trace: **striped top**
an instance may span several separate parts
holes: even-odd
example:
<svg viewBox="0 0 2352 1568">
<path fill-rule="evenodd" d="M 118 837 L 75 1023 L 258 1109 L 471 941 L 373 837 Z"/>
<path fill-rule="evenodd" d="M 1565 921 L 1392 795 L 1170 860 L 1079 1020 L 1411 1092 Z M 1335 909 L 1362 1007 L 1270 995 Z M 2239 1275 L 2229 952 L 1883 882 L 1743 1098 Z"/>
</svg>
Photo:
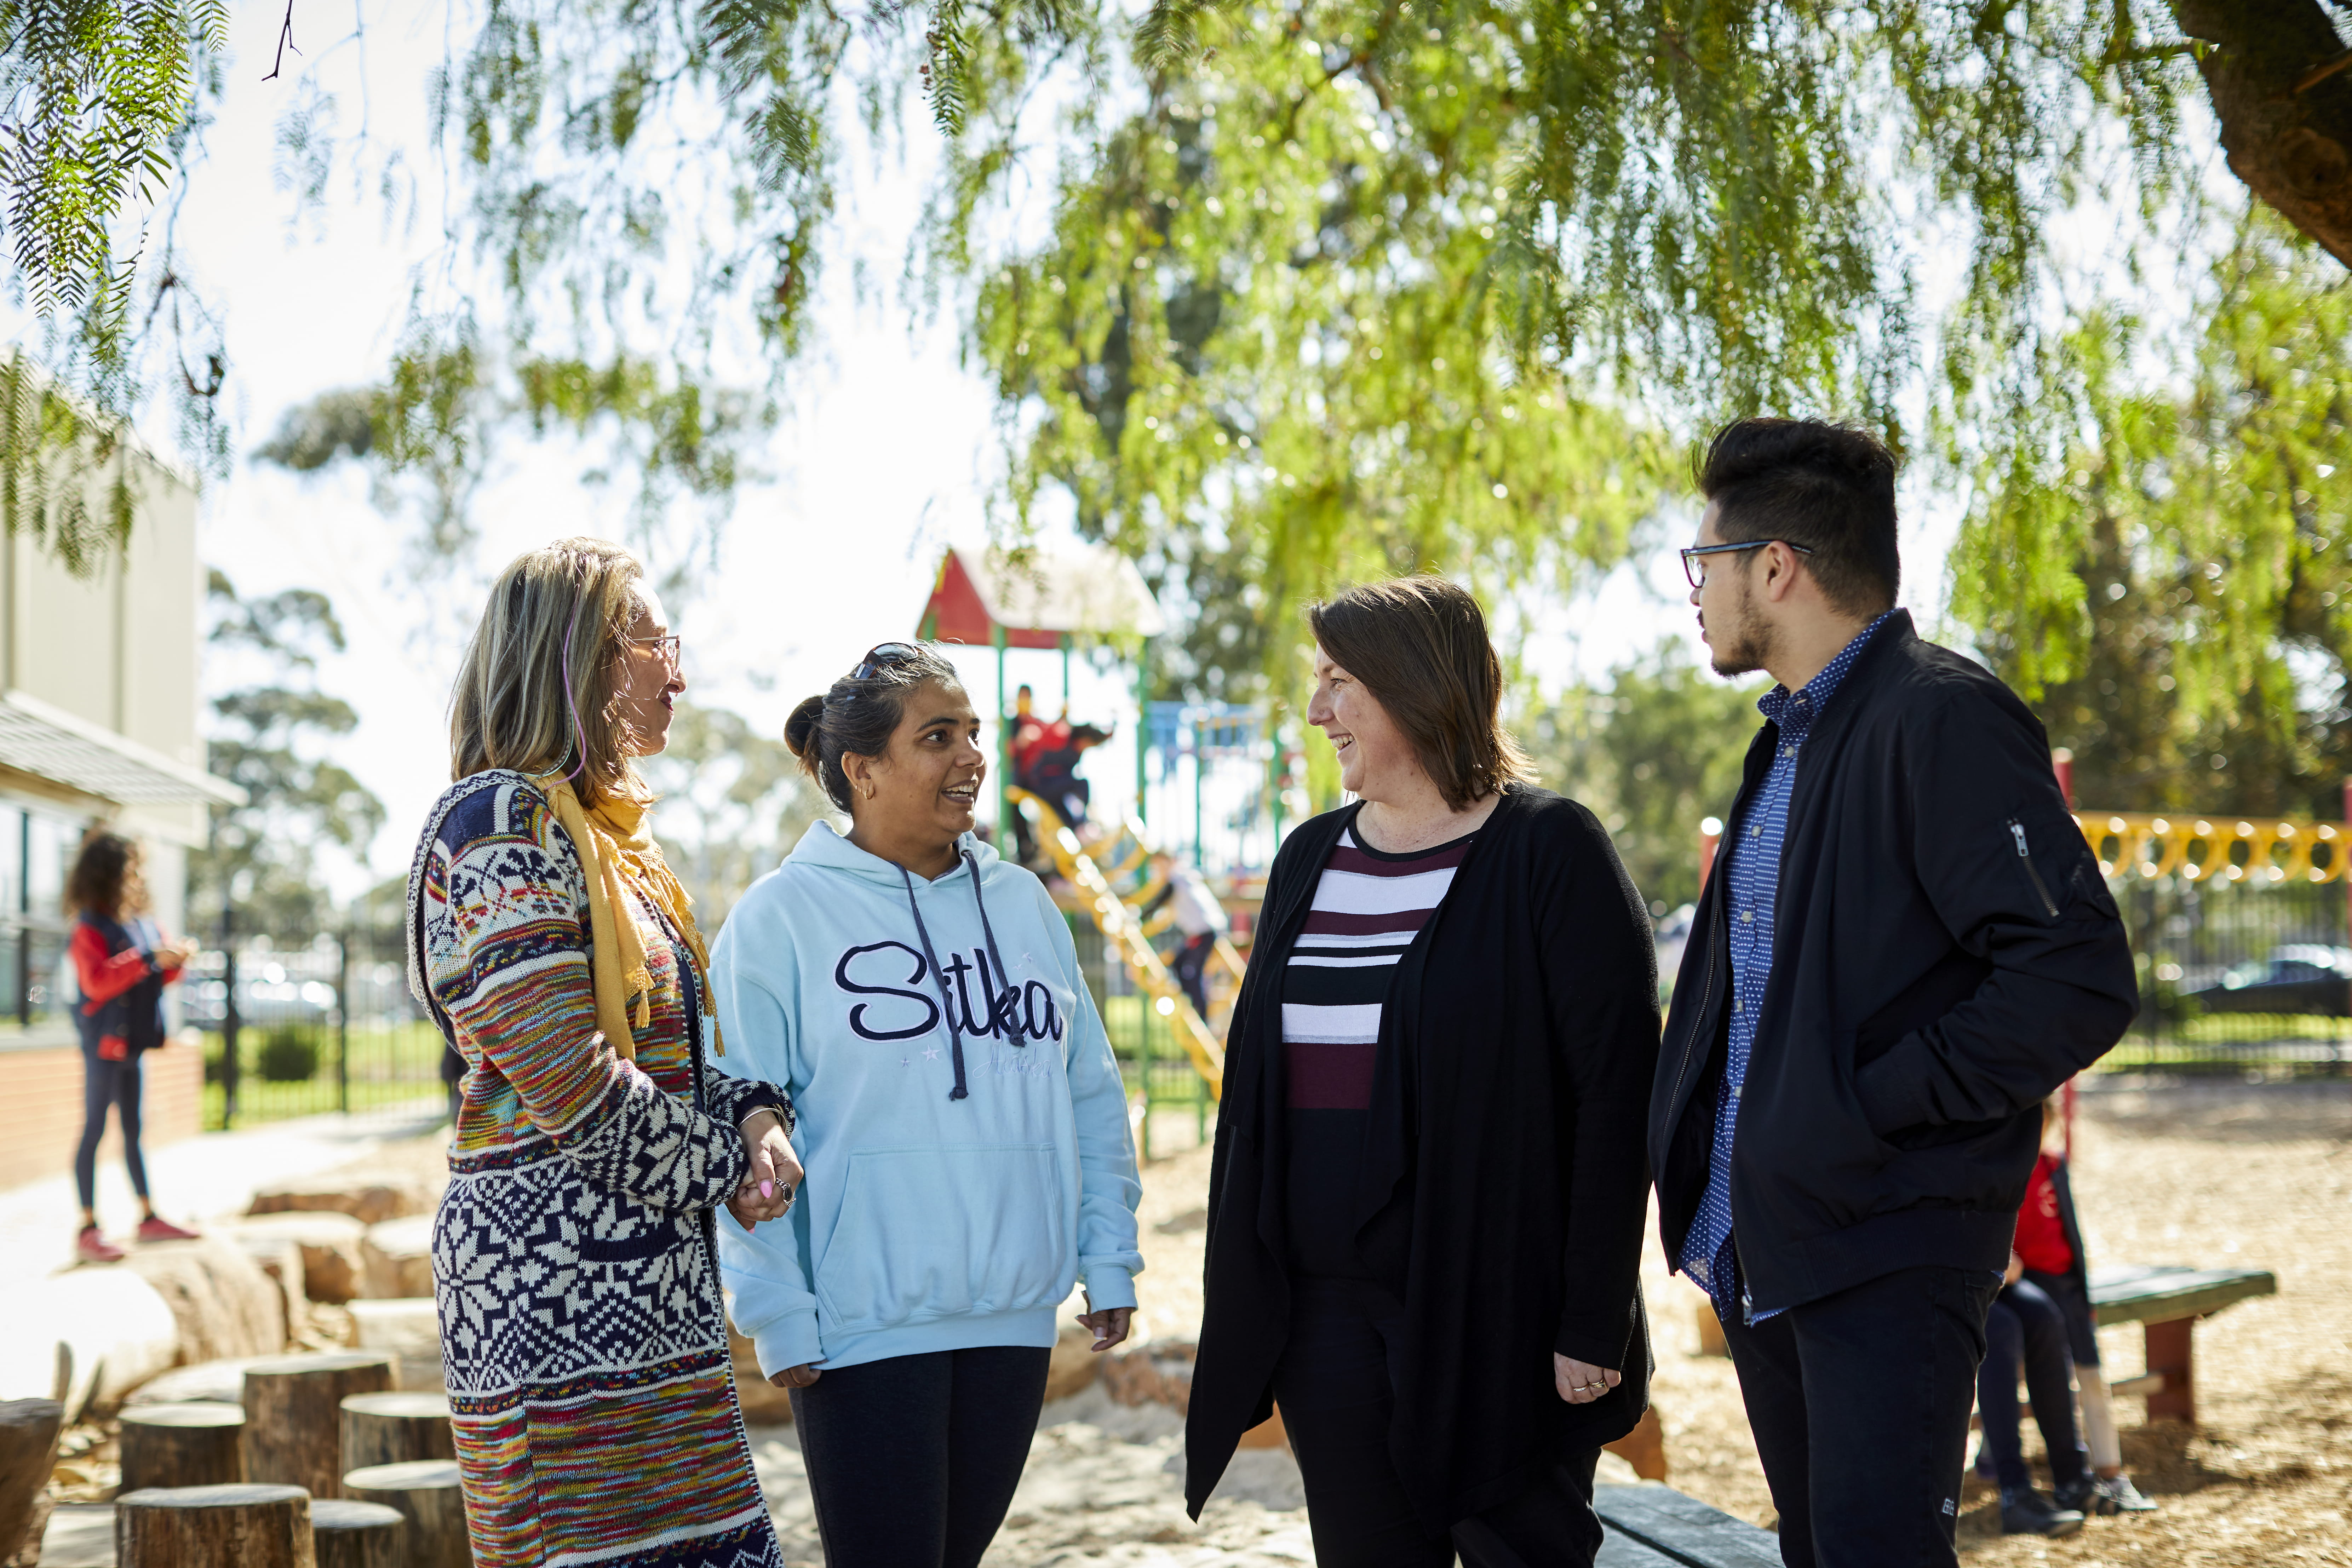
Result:
<svg viewBox="0 0 2352 1568">
<path fill-rule="evenodd" d="M 1410 1215 L 1403 1212 L 1358 1226 L 1354 1205 L 1374 1087 L 1376 1053 L 1387 994 L 1398 963 L 1444 900 L 1475 836 L 1411 854 L 1391 855 L 1368 848 L 1355 837 L 1351 819 L 1322 870 L 1304 924 L 1286 956 L 1283 976 L 1282 1012 L 1289 1142 L 1286 1189 L 1291 1262 L 1308 1274 L 1382 1280 L 1399 1268 Z"/>
<path fill-rule="evenodd" d="M 1287 1071 L 1286 1104 L 1293 1110 L 1366 1110 L 1370 1101 L 1374 1055 L 1387 988 L 1399 960 L 1442 901 L 1473 840 L 1470 836 L 1412 855 L 1391 855 L 1369 849 L 1355 839 L 1351 825 L 1341 833 L 1320 876 L 1307 918 L 1286 960 L 1281 1016 Z"/>
</svg>

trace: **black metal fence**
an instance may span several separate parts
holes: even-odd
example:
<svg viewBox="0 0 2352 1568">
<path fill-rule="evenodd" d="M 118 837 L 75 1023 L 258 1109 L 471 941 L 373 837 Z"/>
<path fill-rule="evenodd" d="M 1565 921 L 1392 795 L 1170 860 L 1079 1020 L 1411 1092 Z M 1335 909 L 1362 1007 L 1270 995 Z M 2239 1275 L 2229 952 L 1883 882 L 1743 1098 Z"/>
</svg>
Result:
<svg viewBox="0 0 2352 1568">
<path fill-rule="evenodd" d="M 199 953 L 184 973 L 181 1005 L 184 1023 L 202 1033 L 205 1049 L 205 1126 L 220 1128 L 320 1113 L 431 1108 L 446 1099 L 441 1066 L 445 1047 L 436 1026 L 417 1009 L 407 989 L 403 931 L 353 923 L 330 931 L 244 934 Z"/>
<path fill-rule="evenodd" d="M 2110 881 L 2130 934 L 2140 985 L 2140 1013 L 2123 1042 L 2101 1063 L 2103 1068 L 2294 1076 L 2342 1074 L 2352 1058 L 2352 943 L 2347 943 L 2347 891 L 2342 882 L 2220 880 L 2131 876 Z"/>
</svg>

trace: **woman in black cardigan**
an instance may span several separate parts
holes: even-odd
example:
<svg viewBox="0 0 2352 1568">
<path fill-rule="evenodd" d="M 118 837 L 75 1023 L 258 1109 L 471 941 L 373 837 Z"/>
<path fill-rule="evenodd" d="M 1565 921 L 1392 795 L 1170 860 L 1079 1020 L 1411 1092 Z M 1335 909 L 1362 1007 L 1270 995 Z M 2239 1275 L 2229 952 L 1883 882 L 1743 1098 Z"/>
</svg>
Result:
<svg viewBox="0 0 2352 1568">
<path fill-rule="evenodd" d="M 1355 805 L 1301 824 L 1277 854 L 1232 1029 L 1212 1176 L 1204 1319 L 1188 1416 L 1188 1505 L 1196 1518 L 1244 1433 L 1280 1405 L 1306 1483 L 1318 1564 L 1332 1568 L 1591 1563 L 1602 1536 L 1590 1500 L 1599 1447 L 1631 1431 L 1645 1408 L 1650 1354 L 1637 1275 L 1647 1187 L 1643 1126 L 1659 1039 L 1654 940 L 1638 895 L 1591 812 L 1525 783 L 1526 760 L 1496 723 L 1501 672 L 1475 598 L 1443 579 L 1419 576 L 1354 590 L 1312 611 L 1318 686 L 1307 717 L 1332 739 Z"/>
</svg>

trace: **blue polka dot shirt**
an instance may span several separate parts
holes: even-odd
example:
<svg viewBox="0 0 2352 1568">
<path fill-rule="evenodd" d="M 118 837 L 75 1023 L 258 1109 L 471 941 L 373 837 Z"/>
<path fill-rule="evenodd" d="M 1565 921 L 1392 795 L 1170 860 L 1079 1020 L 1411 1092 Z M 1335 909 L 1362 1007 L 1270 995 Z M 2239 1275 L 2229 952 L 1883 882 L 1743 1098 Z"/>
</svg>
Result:
<svg viewBox="0 0 2352 1568">
<path fill-rule="evenodd" d="M 1738 1109 L 1756 1035 L 1758 1016 L 1773 962 L 1774 923 L 1779 870 L 1798 756 L 1813 723 L 1868 642 L 1894 612 L 1873 621 L 1803 688 L 1793 695 L 1779 685 L 1758 700 L 1759 710 L 1779 728 L 1775 754 L 1762 784 L 1735 825 L 1714 873 L 1726 878 L 1732 994 L 1727 1061 L 1716 1113 L 1708 1184 L 1682 1253 L 1683 1272 L 1706 1290 L 1718 1315 L 1728 1320 L 1738 1310 L 1750 1323 L 1771 1318 L 1779 1310 L 1756 1311 L 1746 1297 L 1734 1245 L 1730 1194 L 1731 1161 Z"/>
</svg>

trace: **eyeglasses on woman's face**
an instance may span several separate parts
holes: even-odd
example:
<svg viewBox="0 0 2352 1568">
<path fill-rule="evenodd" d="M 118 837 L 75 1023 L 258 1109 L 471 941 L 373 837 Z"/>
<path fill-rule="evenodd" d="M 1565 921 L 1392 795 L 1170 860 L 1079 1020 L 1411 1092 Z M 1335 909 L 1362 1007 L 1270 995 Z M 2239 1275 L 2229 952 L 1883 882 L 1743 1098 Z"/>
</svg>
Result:
<svg viewBox="0 0 2352 1568">
<path fill-rule="evenodd" d="M 1706 557 L 1755 550 L 1775 543 L 1780 543 L 1801 556 L 1810 556 L 1813 552 L 1811 548 L 1785 541 L 1764 539 L 1684 548 L 1679 552 L 1688 582 L 1693 589 L 1703 588 L 1706 574 Z"/>
<path fill-rule="evenodd" d="M 673 670 L 679 668 L 682 654 L 681 637 L 675 633 L 664 636 L 649 637 L 625 637 L 622 641 L 632 648 L 648 650 L 650 656 L 661 661 Z"/>
</svg>

